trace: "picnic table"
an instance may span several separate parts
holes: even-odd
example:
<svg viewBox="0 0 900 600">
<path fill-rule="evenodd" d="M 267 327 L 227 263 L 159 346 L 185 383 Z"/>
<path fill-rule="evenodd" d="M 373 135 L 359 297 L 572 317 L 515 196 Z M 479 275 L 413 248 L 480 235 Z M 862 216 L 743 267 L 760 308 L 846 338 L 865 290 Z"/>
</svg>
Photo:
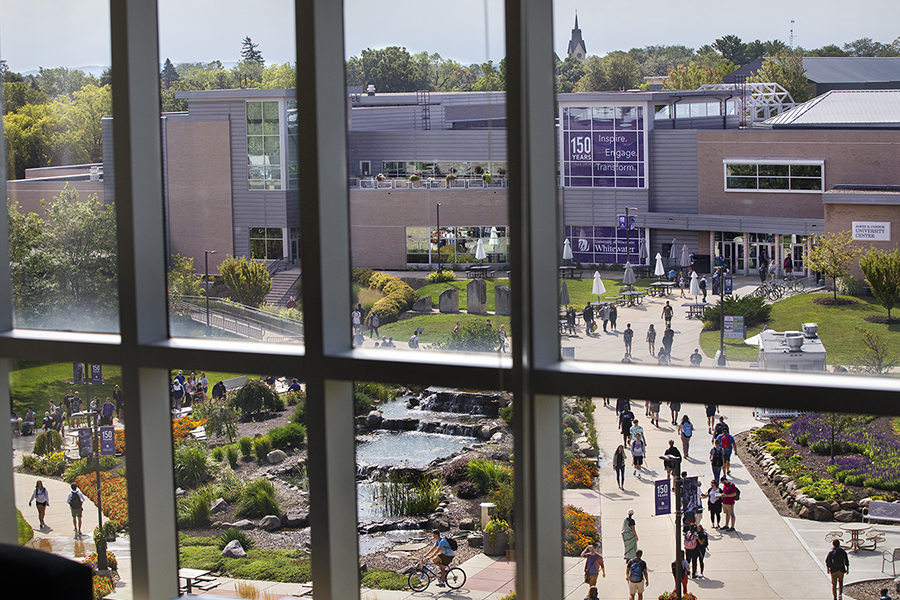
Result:
<svg viewBox="0 0 900 600">
<path fill-rule="evenodd" d="M 861 549 L 875 549 L 874 543 L 871 547 L 866 547 L 866 542 L 862 537 L 863 533 L 872 529 L 872 525 L 863 523 L 843 523 L 839 528 L 844 531 L 848 531 L 851 536 L 849 543 L 849 547 L 851 551 L 856 552 Z"/>
<path fill-rule="evenodd" d="M 642 299 L 646 294 L 643 292 L 631 290 L 622 292 L 621 297 L 624 299 L 628 306 L 633 306 L 636 304 L 642 304 Z"/>
<path fill-rule="evenodd" d="M 689 302 L 681 304 L 688 309 L 688 311 L 685 318 L 691 319 L 696 318 L 702 320 L 703 312 L 708 303 L 704 302 Z"/>
<path fill-rule="evenodd" d="M 582 271 L 573 265 L 565 265 L 559 267 L 560 278 L 565 279 L 582 279 Z"/>
<path fill-rule="evenodd" d="M 209 570 L 181 568 L 178 572 L 180 579 L 184 579 L 186 582 L 186 594 L 191 594 L 192 590 L 192 585 L 198 582 L 212 582 L 212 579 L 208 577 L 211 573 Z"/>
<path fill-rule="evenodd" d="M 652 283 L 648 286 L 648 292 L 650 295 L 662 297 L 670 294 L 672 290 L 676 286 L 676 282 L 660 281 Z"/>
<path fill-rule="evenodd" d="M 494 273 L 490 266 L 486 265 L 476 265 L 470 267 L 467 271 L 467 277 L 470 279 L 476 279 L 480 278 L 485 279 L 493 279 Z"/>
</svg>

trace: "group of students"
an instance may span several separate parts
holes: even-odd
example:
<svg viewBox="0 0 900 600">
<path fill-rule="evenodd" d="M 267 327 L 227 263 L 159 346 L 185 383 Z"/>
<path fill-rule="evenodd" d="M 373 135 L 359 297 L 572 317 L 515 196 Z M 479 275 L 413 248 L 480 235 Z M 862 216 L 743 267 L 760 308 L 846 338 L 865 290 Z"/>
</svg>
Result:
<svg viewBox="0 0 900 600">
<path fill-rule="evenodd" d="M 207 398 L 208 382 L 205 372 L 201 372 L 200 377 L 196 377 L 195 373 L 191 372 L 189 376 L 185 377 L 182 370 L 179 370 L 177 375 L 173 379 L 171 386 L 171 397 L 175 408 L 180 408 L 184 406 L 189 406 L 194 403 L 202 402 Z"/>
<path fill-rule="evenodd" d="M 88 500 L 78 488 L 76 484 L 72 482 L 71 490 L 67 496 L 66 503 L 69 505 L 76 537 L 82 536 L 81 532 L 83 512 L 83 504 Z M 28 503 L 29 507 L 35 502 L 39 519 L 39 526 L 41 530 L 47 528 L 45 521 L 45 517 L 46 509 L 50 504 L 48 491 L 40 479 L 35 483 L 35 488 Z"/>
</svg>

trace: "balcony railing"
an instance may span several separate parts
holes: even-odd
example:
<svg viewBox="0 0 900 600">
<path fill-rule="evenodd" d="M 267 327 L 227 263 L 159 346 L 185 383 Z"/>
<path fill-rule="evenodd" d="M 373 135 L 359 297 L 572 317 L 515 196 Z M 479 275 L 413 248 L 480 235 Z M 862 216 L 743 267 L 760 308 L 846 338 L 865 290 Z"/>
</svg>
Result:
<svg viewBox="0 0 900 600">
<path fill-rule="evenodd" d="M 431 178 L 423 177 L 419 182 L 412 182 L 407 178 L 387 178 L 383 180 L 378 180 L 374 178 L 350 178 L 349 184 L 351 189 L 369 190 L 390 189 L 404 189 L 419 190 L 442 189 L 490 189 L 506 188 L 508 183 L 507 176 L 494 176 L 490 182 L 486 182 L 479 177 L 458 177 L 450 182 L 445 178 Z"/>
</svg>

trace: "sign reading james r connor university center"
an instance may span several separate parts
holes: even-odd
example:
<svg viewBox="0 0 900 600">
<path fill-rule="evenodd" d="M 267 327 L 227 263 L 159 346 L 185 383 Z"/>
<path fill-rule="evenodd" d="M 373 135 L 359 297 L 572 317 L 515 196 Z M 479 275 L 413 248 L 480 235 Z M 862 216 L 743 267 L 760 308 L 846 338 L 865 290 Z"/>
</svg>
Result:
<svg viewBox="0 0 900 600">
<path fill-rule="evenodd" d="M 561 113 L 561 140 L 563 160 L 563 187 L 589 187 L 646 188 L 645 169 L 645 139 L 644 108 L 640 106 L 588 106 L 584 107 L 563 107 Z"/>
<path fill-rule="evenodd" d="M 891 241 L 890 222 L 862 222 L 852 221 L 852 234 L 853 240 L 870 241 Z"/>
</svg>

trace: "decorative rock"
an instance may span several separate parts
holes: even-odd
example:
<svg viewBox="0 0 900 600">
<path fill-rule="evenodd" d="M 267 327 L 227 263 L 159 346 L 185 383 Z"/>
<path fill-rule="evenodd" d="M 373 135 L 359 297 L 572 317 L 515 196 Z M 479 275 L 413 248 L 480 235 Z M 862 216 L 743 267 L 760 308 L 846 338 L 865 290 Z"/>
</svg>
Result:
<svg viewBox="0 0 900 600">
<path fill-rule="evenodd" d="M 799 517 L 803 519 L 812 519 L 813 517 L 812 511 L 809 507 L 803 506 L 799 511 Z"/>
<path fill-rule="evenodd" d="M 377 410 L 372 410 L 365 419 L 365 426 L 371 429 L 376 428 L 382 423 L 383 419 L 382 413 Z"/>
<path fill-rule="evenodd" d="M 451 287 L 442 291 L 439 297 L 439 311 L 442 313 L 459 313 L 459 290 L 455 287 Z"/>
<path fill-rule="evenodd" d="M 304 527 L 309 527 L 309 513 L 305 511 L 293 510 L 289 510 L 286 514 L 281 517 L 281 524 L 292 529 L 300 529 Z"/>
<path fill-rule="evenodd" d="M 228 524 L 220 521 L 215 521 L 211 523 L 211 528 L 216 529 L 223 529 L 227 528 Z"/>
<path fill-rule="evenodd" d="M 827 508 L 833 513 L 841 510 L 841 506 L 839 502 L 835 501 L 830 501 L 832 502 L 828 502 L 825 506 Z"/>
<path fill-rule="evenodd" d="M 868 507 L 869 503 L 871 502 L 871 498 L 862 498 L 858 503 L 860 507 Z"/>
<path fill-rule="evenodd" d="M 482 279 L 474 279 L 467 284 L 467 312 L 470 314 L 487 314 L 486 306 L 487 294 L 486 281 Z"/>
<path fill-rule="evenodd" d="M 267 455 L 267 461 L 271 464 L 277 464 L 285 460 L 287 456 L 285 452 L 279 449 L 271 450 Z"/>
<path fill-rule="evenodd" d="M 418 312 L 430 312 L 432 309 L 432 299 L 430 295 L 419 298 L 414 304 L 411 311 Z"/>
<path fill-rule="evenodd" d="M 811 510 L 815 511 L 814 512 L 814 519 L 817 521 L 828 521 L 832 520 L 832 513 L 828 509 L 821 506 L 817 506 Z"/>
<path fill-rule="evenodd" d="M 483 542 L 483 535 L 469 535 L 467 538 L 468 545 L 474 548 L 482 546 Z"/>
<path fill-rule="evenodd" d="M 440 531 L 449 531 L 450 529 L 449 523 L 447 518 L 440 516 L 442 517 L 433 517 L 428 520 L 430 530 L 436 529 Z"/>
<path fill-rule="evenodd" d="M 254 524 L 250 521 L 246 519 L 242 519 L 230 525 L 233 527 L 243 530 L 248 530 L 254 528 Z"/>
<path fill-rule="evenodd" d="M 277 516 L 271 515 L 267 515 L 261 519 L 259 527 L 265 530 L 270 532 L 278 530 L 282 527 L 282 523 L 281 519 Z"/>
<path fill-rule="evenodd" d="M 475 519 L 468 518 L 466 519 L 462 519 L 458 524 L 459 529 L 466 531 L 471 531 L 475 530 L 477 524 Z"/>
<path fill-rule="evenodd" d="M 844 501 L 840 503 L 840 508 L 843 510 L 857 510 L 859 505 L 854 501 Z"/>
<path fill-rule="evenodd" d="M 495 314 L 500 315 L 510 315 L 510 288 L 503 285 L 498 285 L 494 287 L 495 299 Z"/>
<path fill-rule="evenodd" d="M 246 553 L 238 540 L 235 539 L 229 542 L 221 552 L 221 557 L 232 558 L 242 558 L 246 557 Z"/>
<path fill-rule="evenodd" d="M 225 509 L 228 505 L 226 501 L 222 498 L 218 498 L 211 502 L 210 509 L 210 513 L 216 513 L 220 512 Z"/>
<path fill-rule="evenodd" d="M 592 445 L 585 439 L 575 442 L 573 446 L 575 451 L 582 453 L 585 457 L 592 457 L 596 456 L 596 452 Z"/>
<path fill-rule="evenodd" d="M 834 519 L 837 521 L 846 523 L 853 522 L 858 522 L 862 520 L 862 516 L 860 512 L 853 510 L 841 510 L 834 513 Z"/>
<path fill-rule="evenodd" d="M 899 593 L 900 593 L 900 577 L 898 577 L 894 579 L 895 590 Z"/>
</svg>

